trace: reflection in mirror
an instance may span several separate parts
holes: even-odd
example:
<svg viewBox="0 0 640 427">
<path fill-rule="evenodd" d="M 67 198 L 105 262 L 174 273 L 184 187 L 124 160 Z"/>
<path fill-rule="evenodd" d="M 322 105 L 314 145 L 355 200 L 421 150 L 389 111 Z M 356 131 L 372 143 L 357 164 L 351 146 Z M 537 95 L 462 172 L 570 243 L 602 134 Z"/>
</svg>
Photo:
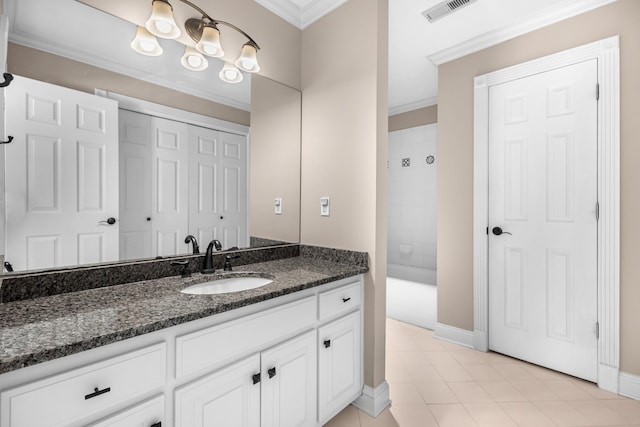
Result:
<svg viewBox="0 0 640 427">
<path fill-rule="evenodd" d="M 71 47 L 62 45 L 64 37 L 56 39 L 57 46 L 51 46 L 50 27 L 35 24 L 38 15 L 30 15 L 29 5 L 37 8 L 45 0 L 32 0 L 25 2 L 5 1 L 11 22 L 8 67 L 10 72 L 61 86 L 89 92 L 102 88 L 183 110 L 187 109 L 211 117 L 243 124 L 250 125 L 250 152 L 246 154 L 250 162 L 248 166 L 249 187 L 243 186 L 249 209 L 244 208 L 245 235 L 229 238 L 224 248 L 299 242 L 300 166 L 300 92 L 260 76 L 253 76 L 259 83 L 251 86 L 251 119 L 244 119 L 241 110 L 244 101 L 230 102 L 233 107 L 210 101 L 213 95 L 198 93 L 209 100 L 178 92 L 182 87 L 169 88 L 140 81 L 127 72 L 127 67 L 138 68 L 124 60 L 118 64 L 120 73 L 113 72 L 113 67 L 95 67 L 108 62 L 108 55 L 104 52 L 98 57 L 87 52 L 74 56 Z M 224 236 L 204 233 L 195 233 L 188 226 L 168 240 L 172 244 L 163 246 L 166 250 L 155 253 L 130 251 L 126 256 L 126 241 L 120 228 L 117 255 L 106 258 L 97 239 L 75 237 L 76 244 L 81 240 L 85 246 L 68 261 L 50 259 L 43 263 L 44 256 L 36 255 L 40 263 L 24 263 L 18 270 L 29 270 L 144 257 L 165 256 L 192 253 L 192 244 L 183 243 L 187 235 L 194 233 L 203 251 L 213 236 L 224 241 Z M 57 14 L 68 21 L 57 26 L 57 29 L 74 27 L 77 33 L 79 22 L 93 22 L 77 15 L 87 13 L 105 15 L 113 25 L 123 25 L 123 21 L 85 6 L 73 0 L 56 1 Z M 123 212 L 120 208 L 117 214 L 100 211 L 100 221 L 113 217 L 122 225 Z M 7 229 L 20 230 L 31 226 L 7 222 Z M 53 240 L 41 239 L 39 250 L 54 245 Z M 6 261 L 11 262 L 14 257 L 10 249 L 3 244 Z M 64 14 L 65 6 L 84 8 L 87 12 L 74 9 L 74 13 Z M 117 163 L 118 177 L 122 176 L 123 160 L 121 155 Z M 281 214 L 275 214 L 275 201 L 281 199 Z M 190 135 L 188 127 L 185 135 L 195 141 L 200 137 Z M 60 186 L 61 198 L 70 189 Z M 78 44 L 72 48 L 86 47 L 86 39 Z M 52 234 L 50 228 L 38 234 L 43 236 Z M 213 128 L 196 122 L 195 128 Z M 198 202 L 186 197 L 188 206 Z M 189 191 L 176 192 L 183 198 Z M 120 155 L 124 151 L 119 137 Z M 18 238 L 25 242 L 26 233 Z M 27 257 L 23 246 L 23 259 Z M 231 131 L 241 135 L 246 132 Z M 214 124 L 213 132 L 219 131 Z M 11 134 L 10 123 L 7 130 Z"/>
</svg>

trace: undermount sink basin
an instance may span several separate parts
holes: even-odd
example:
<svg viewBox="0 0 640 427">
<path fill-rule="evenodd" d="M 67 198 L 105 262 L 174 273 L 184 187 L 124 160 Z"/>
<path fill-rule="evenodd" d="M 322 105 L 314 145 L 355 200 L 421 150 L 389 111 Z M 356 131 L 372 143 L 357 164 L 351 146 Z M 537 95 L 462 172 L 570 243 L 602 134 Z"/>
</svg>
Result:
<svg viewBox="0 0 640 427">
<path fill-rule="evenodd" d="M 260 277 L 234 277 L 230 278 L 223 278 L 193 285 L 181 290 L 181 292 L 186 294 L 209 295 L 235 292 L 253 289 L 272 283 L 272 280 Z"/>
</svg>

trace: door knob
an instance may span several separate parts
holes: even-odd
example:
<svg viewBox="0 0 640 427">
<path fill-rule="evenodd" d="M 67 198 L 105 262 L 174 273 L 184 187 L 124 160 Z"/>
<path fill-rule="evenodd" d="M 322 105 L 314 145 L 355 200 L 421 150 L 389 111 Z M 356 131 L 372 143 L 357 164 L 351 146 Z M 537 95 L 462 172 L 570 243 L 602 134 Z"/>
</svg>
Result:
<svg viewBox="0 0 640 427">
<path fill-rule="evenodd" d="M 497 236 L 504 234 L 508 234 L 510 235 L 513 233 L 503 231 L 501 228 L 502 227 L 495 227 L 492 229 L 492 233 Z"/>
<path fill-rule="evenodd" d="M 101 221 L 98 223 L 105 223 L 109 225 L 112 225 L 116 223 L 116 219 L 112 217 L 111 217 L 106 220 Z"/>
</svg>

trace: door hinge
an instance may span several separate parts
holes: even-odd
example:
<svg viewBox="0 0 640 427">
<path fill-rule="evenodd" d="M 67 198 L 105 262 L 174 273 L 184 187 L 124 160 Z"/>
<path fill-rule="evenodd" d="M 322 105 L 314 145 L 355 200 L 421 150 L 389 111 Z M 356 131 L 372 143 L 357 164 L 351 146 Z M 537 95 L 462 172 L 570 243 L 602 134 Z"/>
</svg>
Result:
<svg viewBox="0 0 640 427">
<path fill-rule="evenodd" d="M 596 322 L 595 332 L 596 334 L 596 339 L 599 339 L 599 334 L 600 336 L 599 329 L 599 322 Z"/>
<path fill-rule="evenodd" d="M 489 229 L 490 228 L 486 227 L 486 232 L 487 236 L 489 233 Z"/>
<path fill-rule="evenodd" d="M 596 202 L 596 220 L 599 220 L 599 202 Z"/>
<path fill-rule="evenodd" d="M 596 100 L 599 100 L 600 96 L 600 86 L 598 82 L 596 85 Z"/>
</svg>

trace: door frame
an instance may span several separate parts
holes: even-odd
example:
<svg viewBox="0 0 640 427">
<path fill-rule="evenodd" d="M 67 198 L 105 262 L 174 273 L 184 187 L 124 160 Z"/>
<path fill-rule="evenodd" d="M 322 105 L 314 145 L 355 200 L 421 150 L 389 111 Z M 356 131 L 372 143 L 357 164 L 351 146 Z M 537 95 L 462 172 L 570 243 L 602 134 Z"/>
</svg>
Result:
<svg viewBox="0 0 640 427">
<path fill-rule="evenodd" d="M 489 346 L 488 295 L 489 290 L 488 271 L 488 209 L 489 90 L 491 86 L 581 62 L 594 59 L 598 61 L 599 100 L 598 105 L 598 197 L 599 205 L 597 270 L 599 338 L 598 343 L 598 384 L 601 388 L 615 393 L 619 393 L 619 316 L 620 194 L 620 174 L 619 170 L 620 144 L 620 88 L 619 35 L 611 37 L 476 77 L 474 83 L 474 218 L 473 226 L 474 250 L 473 280 L 474 292 L 474 348 L 487 352 Z"/>
</svg>

